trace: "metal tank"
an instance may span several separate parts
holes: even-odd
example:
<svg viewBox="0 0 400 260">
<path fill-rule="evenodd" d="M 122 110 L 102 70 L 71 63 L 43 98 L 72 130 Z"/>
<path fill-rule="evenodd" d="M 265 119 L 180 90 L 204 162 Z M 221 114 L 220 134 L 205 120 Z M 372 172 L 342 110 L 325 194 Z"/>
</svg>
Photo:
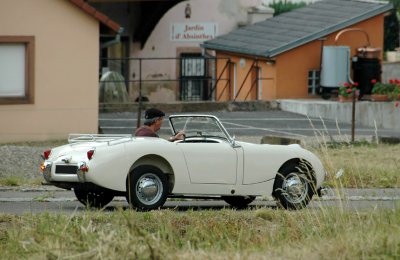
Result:
<svg viewBox="0 0 400 260">
<path fill-rule="evenodd" d="M 322 55 L 321 72 L 320 84 L 323 93 L 330 93 L 332 89 L 336 89 L 345 82 L 349 82 L 350 74 L 350 47 L 346 46 L 324 46 Z"/>
</svg>

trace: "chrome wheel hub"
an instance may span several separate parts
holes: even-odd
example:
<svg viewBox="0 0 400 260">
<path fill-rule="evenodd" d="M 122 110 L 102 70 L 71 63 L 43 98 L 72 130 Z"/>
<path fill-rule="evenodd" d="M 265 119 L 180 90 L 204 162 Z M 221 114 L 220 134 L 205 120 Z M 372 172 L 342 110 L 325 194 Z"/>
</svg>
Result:
<svg viewBox="0 0 400 260">
<path fill-rule="evenodd" d="M 282 187 L 283 191 L 284 191 L 283 194 L 290 203 L 299 203 L 303 201 L 306 197 L 308 194 L 308 188 L 307 180 L 302 176 L 297 173 L 290 173 L 284 180 Z"/>
<path fill-rule="evenodd" d="M 138 198 L 140 202 L 146 205 L 151 205 L 157 202 L 161 197 L 163 190 L 162 182 L 161 181 L 158 176 L 152 173 L 147 173 L 140 177 L 136 185 L 136 193 Z"/>
</svg>

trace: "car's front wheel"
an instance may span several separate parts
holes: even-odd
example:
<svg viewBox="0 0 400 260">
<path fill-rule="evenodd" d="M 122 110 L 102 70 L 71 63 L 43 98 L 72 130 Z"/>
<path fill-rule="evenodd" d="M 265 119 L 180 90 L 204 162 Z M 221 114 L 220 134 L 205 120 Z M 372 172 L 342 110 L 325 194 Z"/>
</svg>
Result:
<svg viewBox="0 0 400 260">
<path fill-rule="evenodd" d="M 245 208 L 252 202 L 255 200 L 255 196 L 225 196 L 221 198 L 227 203 L 231 205 L 232 207 L 240 209 Z"/>
<path fill-rule="evenodd" d="M 165 202 L 167 197 L 168 189 L 168 180 L 165 174 L 159 169 L 153 166 L 145 165 L 144 166 L 140 166 L 134 169 L 128 177 L 127 184 L 127 192 L 126 196 L 128 201 L 130 205 L 137 209 L 142 210 L 151 210 L 156 209 L 162 206 Z"/>
<path fill-rule="evenodd" d="M 88 207 L 99 208 L 101 208 L 105 206 L 112 201 L 114 197 L 113 193 L 105 189 L 93 190 L 89 190 L 78 188 L 74 188 L 74 192 L 79 202 Z"/>
<path fill-rule="evenodd" d="M 273 196 L 277 199 L 278 205 L 286 209 L 300 209 L 306 207 L 309 202 L 314 194 L 313 188 L 314 186 L 311 174 L 307 169 L 303 169 L 296 164 L 294 162 L 283 167 L 283 168 L 279 174 L 276 177 L 273 190 Z"/>
</svg>

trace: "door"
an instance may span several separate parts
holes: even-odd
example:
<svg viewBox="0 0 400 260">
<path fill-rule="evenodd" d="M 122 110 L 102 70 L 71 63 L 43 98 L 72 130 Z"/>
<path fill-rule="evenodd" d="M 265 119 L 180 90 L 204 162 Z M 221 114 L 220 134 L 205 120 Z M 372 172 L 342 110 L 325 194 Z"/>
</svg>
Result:
<svg viewBox="0 0 400 260">
<path fill-rule="evenodd" d="M 178 144 L 180 148 L 183 151 L 190 176 L 191 183 L 202 184 L 236 184 L 237 170 L 237 151 L 231 145 L 226 142 L 216 143 L 187 143 L 183 142 Z"/>
</svg>

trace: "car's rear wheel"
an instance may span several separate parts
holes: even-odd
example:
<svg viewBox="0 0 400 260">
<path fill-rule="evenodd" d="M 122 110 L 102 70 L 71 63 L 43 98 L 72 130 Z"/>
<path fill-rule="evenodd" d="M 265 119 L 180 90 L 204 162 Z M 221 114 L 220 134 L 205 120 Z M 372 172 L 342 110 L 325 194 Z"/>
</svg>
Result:
<svg viewBox="0 0 400 260">
<path fill-rule="evenodd" d="M 305 169 L 294 163 L 292 163 L 283 167 L 283 168 L 279 174 L 276 177 L 273 190 L 273 196 L 277 199 L 278 205 L 286 209 L 300 209 L 306 207 L 309 202 L 314 194 L 313 188 L 314 184 L 311 174 L 307 169 Z"/>
<path fill-rule="evenodd" d="M 104 189 L 94 190 L 88 190 L 80 188 L 74 188 L 74 192 L 79 202 L 88 207 L 99 208 L 101 208 L 105 206 L 113 200 L 114 196 L 114 194 L 108 190 Z"/>
<path fill-rule="evenodd" d="M 139 210 L 151 210 L 156 209 L 162 206 L 165 202 L 167 197 L 168 191 L 168 180 L 165 174 L 159 169 L 153 166 L 146 165 L 140 166 L 134 169 L 128 178 L 127 185 L 127 192 L 126 196 L 128 201 L 130 205 Z"/>
<path fill-rule="evenodd" d="M 245 208 L 252 202 L 255 200 L 255 196 L 223 196 L 222 199 L 227 203 L 231 205 L 232 207 L 240 209 Z"/>
</svg>

